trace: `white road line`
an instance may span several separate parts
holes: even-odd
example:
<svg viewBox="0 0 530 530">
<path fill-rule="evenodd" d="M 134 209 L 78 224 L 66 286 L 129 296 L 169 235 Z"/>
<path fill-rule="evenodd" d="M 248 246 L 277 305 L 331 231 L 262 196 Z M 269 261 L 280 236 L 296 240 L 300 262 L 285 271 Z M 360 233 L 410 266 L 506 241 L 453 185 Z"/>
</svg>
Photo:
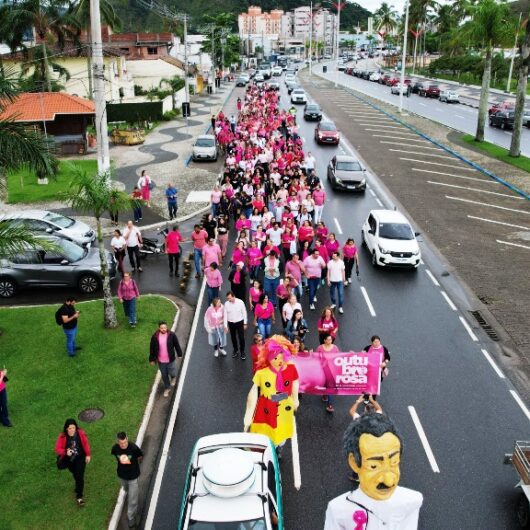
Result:
<svg viewBox="0 0 530 530">
<path fill-rule="evenodd" d="M 530 412 L 523 402 L 520 397 L 515 390 L 510 390 L 510 392 L 514 399 L 522 410 L 529 421 L 530 419 Z"/>
<path fill-rule="evenodd" d="M 507 245 L 530 250 L 530 246 L 525 246 L 525 245 L 508 242 L 500 240 L 495 240 L 498 242 L 496 243 Z"/>
<path fill-rule="evenodd" d="M 382 208 L 384 207 L 384 206 L 380 199 L 376 197 L 375 199 L 378 205 Z"/>
<path fill-rule="evenodd" d="M 365 127 L 365 131 L 375 132 L 388 133 L 393 132 L 385 129 L 366 128 Z M 378 124 L 373 124 L 374 127 L 380 127 L 380 125 Z M 410 134 L 405 132 L 404 132 L 400 131 L 400 134 Z M 373 136 L 375 136 L 374 134 Z"/>
<path fill-rule="evenodd" d="M 430 170 L 421 168 L 412 168 L 412 171 L 415 171 L 429 173 L 431 174 L 447 176 L 455 178 L 470 180 L 481 182 L 489 184 L 498 184 L 498 182 L 493 180 L 457 175 L 443 172 L 435 171 Z"/>
<path fill-rule="evenodd" d="M 429 269 L 425 269 L 426 273 L 429 277 L 435 286 L 439 287 L 440 285 L 436 278 L 434 276 Z"/>
<path fill-rule="evenodd" d="M 419 102 L 418 103 L 419 105 L 425 107 L 427 106 L 425 103 Z"/>
<path fill-rule="evenodd" d="M 459 318 L 462 324 L 474 342 L 478 342 L 478 339 L 469 325 L 463 316 L 459 316 Z"/>
<path fill-rule="evenodd" d="M 370 313 L 372 317 L 376 317 L 376 314 L 374 309 L 367 292 L 364 286 L 361 286 L 360 288 Z"/>
<path fill-rule="evenodd" d="M 530 211 L 526 211 L 517 209 L 509 208 L 505 207 L 477 201 L 449 196 L 444 196 L 449 199 L 484 206 L 491 207 L 504 210 L 509 211 L 530 215 Z"/>
<path fill-rule="evenodd" d="M 421 145 L 412 145 L 409 143 L 400 142 L 396 142 L 380 140 L 381 145 L 382 144 L 386 144 L 403 146 L 416 148 L 427 149 L 431 150 L 444 151 L 440 148 Z M 401 151 L 404 152 L 406 151 Z"/>
<path fill-rule="evenodd" d="M 444 155 L 440 155 L 431 153 L 426 153 L 411 151 L 399 149 L 389 148 L 388 150 L 391 152 L 395 152 L 409 154 L 416 154 L 424 156 L 434 157 L 439 158 L 451 160 L 455 160 L 453 156 Z"/>
<path fill-rule="evenodd" d="M 481 351 L 491 366 L 499 377 L 499 378 L 504 379 L 505 377 L 504 375 L 493 360 L 489 353 L 485 349 L 481 349 Z"/>
<path fill-rule="evenodd" d="M 441 163 L 426 161 L 414 159 L 406 157 L 400 157 L 401 160 L 405 160 L 420 163 L 432 165 L 442 166 L 446 168 L 453 168 L 466 171 L 475 171 L 475 169 L 471 168 L 467 168 L 460 166 L 449 165 L 446 163 Z"/>
<path fill-rule="evenodd" d="M 445 291 L 441 290 L 440 292 L 450 307 L 453 311 L 457 311 L 457 308 L 453 302 L 450 298 Z"/>
<path fill-rule="evenodd" d="M 420 440 L 422 444 L 428 460 L 434 473 L 441 473 L 437 463 L 430 445 L 427 438 L 424 430 L 417 413 L 413 406 L 408 406 L 408 409 L 419 436 Z"/>
<path fill-rule="evenodd" d="M 369 189 L 369 193 L 374 197 L 376 197 L 376 194 L 373 189 Z"/>
<path fill-rule="evenodd" d="M 163 477 L 169 454 L 169 448 L 176 423 L 176 419 L 180 403 L 182 397 L 183 389 L 196 333 L 206 286 L 206 282 L 203 280 L 200 291 L 190 333 L 177 387 L 174 401 L 171 409 L 171 413 L 157 470 L 148 512 L 144 528 L 148 530 L 152 528 Z"/>
<path fill-rule="evenodd" d="M 424 265 L 424 262 L 422 258 L 420 258 L 420 264 L 423 265 Z"/>
<path fill-rule="evenodd" d="M 467 118 L 461 115 L 455 114 L 455 116 L 462 119 L 466 119 Z"/>
<path fill-rule="evenodd" d="M 484 193 L 499 196 L 506 197 L 511 199 L 524 200 L 524 198 L 519 196 L 512 195 L 501 193 L 484 190 L 451 184 L 434 181 L 428 181 L 426 182 L 435 185 L 443 186 L 471 191 L 480 193 Z"/>
<path fill-rule="evenodd" d="M 343 234 L 342 228 L 341 227 L 337 218 L 334 218 L 334 221 L 337 228 L 337 230 L 339 234 Z"/>
<path fill-rule="evenodd" d="M 293 477 L 294 485 L 297 491 L 301 489 L 301 474 L 299 452 L 299 448 L 297 434 L 296 417 L 293 416 L 293 430 L 291 440 L 292 457 L 293 469 Z"/>
<path fill-rule="evenodd" d="M 530 231 L 530 228 L 524 226 L 507 223 L 493 220 L 474 216 L 470 215 L 467 215 L 468 218 L 479 220 L 490 223 L 497 224 L 510 227 L 517 228 Z"/>
<path fill-rule="evenodd" d="M 387 129 L 385 128 L 392 129 L 398 129 L 402 130 L 404 126 L 386 125 L 377 124 L 377 127 L 381 127 Z M 359 122 L 359 125 L 364 126 L 368 126 L 368 127 L 372 125 L 372 123 L 365 123 Z"/>
<path fill-rule="evenodd" d="M 387 138 L 400 140 L 404 140 L 416 142 L 422 142 L 427 144 L 431 143 L 426 140 L 419 138 L 417 138 L 417 135 L 403 131 L 398 134 L 406 134 L 410 135 L 410 139 L 409 137 L 398 136 L 392 135 L 375 135 L 377 134 L 371 135 L 375 138 Z"/>
</svg>

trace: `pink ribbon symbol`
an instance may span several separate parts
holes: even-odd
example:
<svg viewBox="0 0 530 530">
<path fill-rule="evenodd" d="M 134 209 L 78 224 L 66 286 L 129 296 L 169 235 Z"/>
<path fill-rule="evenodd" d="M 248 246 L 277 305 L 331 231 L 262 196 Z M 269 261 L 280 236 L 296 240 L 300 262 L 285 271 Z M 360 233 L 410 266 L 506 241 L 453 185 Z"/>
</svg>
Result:
<svg viewBox="0 0 530 530">
<path fill-rule="evenodd" d="M 353 513 L 353 521 L 354 521 L 356 525 L 354 529 L 355 530 L 365 530 L 365 526 L 368 520 L 367 514 L 362 510 L 358 510 Z"/>
</svg>

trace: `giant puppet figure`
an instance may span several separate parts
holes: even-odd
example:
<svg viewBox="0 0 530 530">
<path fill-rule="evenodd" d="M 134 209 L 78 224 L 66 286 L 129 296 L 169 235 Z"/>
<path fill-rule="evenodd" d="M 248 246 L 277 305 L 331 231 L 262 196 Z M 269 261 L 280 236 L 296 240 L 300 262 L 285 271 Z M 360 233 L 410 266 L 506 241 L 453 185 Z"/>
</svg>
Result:
<svg viewBox="0 0 530 530">
<path fill-rule="evenodd" d="M 291 354 L 296 351 L 293 345 L 283 336 L 275 335 L 265 341 L 258 354 L 257 369 L 253 378 L 253 385 L 248 396 L 244 422 L 245 431 L 263 434 L 269 437 L 276 447 L 281 448 L 286 440 L 292 437 L 293 429 L 294 413 L 298 407 L 298 374 L 295 366 L 290 361 Z"/>
<path fill-rule="evenodd" d="M 423 500 L 422 493 L 398 486 L 400 478 L 400 460 L 402 452 L 402 441 L 393 424 L 387 417 L 381 414 L 367 414 L 352 422 L 346 431 L 344 437 L 344 447 L 348 457 L 348 463 L 354 472 L 358 474 L 360 486 L 357 490 L 343 494 L 329 502 L 326 513 L 325 530 L 417 530 L 419 513 Z"/>
</svg>

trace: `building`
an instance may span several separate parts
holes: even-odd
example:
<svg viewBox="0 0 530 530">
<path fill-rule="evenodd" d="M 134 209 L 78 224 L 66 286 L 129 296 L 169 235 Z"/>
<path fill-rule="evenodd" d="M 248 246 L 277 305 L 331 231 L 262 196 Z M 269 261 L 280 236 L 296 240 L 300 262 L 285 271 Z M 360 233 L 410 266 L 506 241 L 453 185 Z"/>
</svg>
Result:
<svg viewBox="0 0 530 530">
<path fill-rule="evenodd" d="M 270 13 L 262 12 L 261 8 L 257 6 L 250 6 L 247 13 L 241 13 L 238 17 L 239 36 L 244 45 L 244 50 L 247 55 L 251 55 L 255 54 L 257 50 L 261 50 L 260 54 L 267 57 L 278 49 L 278 43 L 281 32 L 283 10 L 271 10 Z"/>
</svg>

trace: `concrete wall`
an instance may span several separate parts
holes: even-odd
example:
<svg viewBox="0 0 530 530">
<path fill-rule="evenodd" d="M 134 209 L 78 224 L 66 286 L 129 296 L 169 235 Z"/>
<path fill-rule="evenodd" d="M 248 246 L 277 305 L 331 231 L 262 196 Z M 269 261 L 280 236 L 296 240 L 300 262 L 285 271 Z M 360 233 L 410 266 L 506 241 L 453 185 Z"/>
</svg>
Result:
<svg viewBox="0 0 530 530">
<path fill-rule="evenodd" d="M 162 78 L 171 78 L 175 76 L 183 77 L 184 73 L 181 69 L 160 59 L 156 60 L 132 60 L 127 62 L 128 73 L 134 78 L 134 84 L 141 86 L 144 90 L 149 90 L 153 88 L 158 88 Z"/>
</svg>

